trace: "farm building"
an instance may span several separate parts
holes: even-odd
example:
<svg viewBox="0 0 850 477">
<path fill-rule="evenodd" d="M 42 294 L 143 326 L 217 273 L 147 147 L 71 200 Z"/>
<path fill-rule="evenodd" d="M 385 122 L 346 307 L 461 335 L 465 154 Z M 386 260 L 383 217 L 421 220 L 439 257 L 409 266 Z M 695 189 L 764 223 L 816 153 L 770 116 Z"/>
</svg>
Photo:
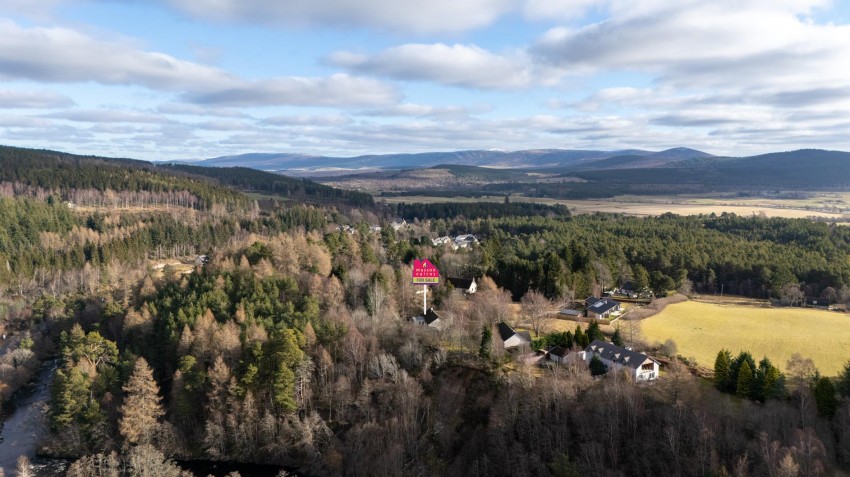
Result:
<svg viewBox="0 0 850 477">
<path fill-rule="evenodd" d="M 808 297 L 805 299 L 804 306 L 806 307 L 827 310 L 831 309 L 831 305 L 829 299 L 820 298 Z"/>
<path fill-rule="evenodd" d="M 623 348 L 598 340 L 594 340 L 584 351 L 586 360 L 589 361 L 595 355 L 608 367 L 609 371 L 613 370 L 626 369 L 635 381 L 650 381 L 658 378 L 660 366 L 658 362 L 647 355 Z"/>
</svg>

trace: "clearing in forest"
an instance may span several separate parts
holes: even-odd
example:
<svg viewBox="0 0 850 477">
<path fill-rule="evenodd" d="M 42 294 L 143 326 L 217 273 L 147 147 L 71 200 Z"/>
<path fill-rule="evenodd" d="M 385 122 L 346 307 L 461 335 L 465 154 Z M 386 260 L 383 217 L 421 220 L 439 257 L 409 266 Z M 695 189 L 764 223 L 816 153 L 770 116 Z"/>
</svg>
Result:
<svg viewBox="0 0 850 477">
<path fill-rule="evenodd" d="M 669 338 L 675 340 L 680 356 L 694 357 L 699 365 L 712 368 L 718 351 L 723 348 L 729 349 L 735 356 L 742 350 L 750 350 L 757 362 L 765 355 L 778 367 L 784 370 L 787 360 L 795 352 L 812 359 L 822 374 L 835 377 L 850 358 L 850 314 L 804 308 L 770 308 L 735 305 L 724 305 L 691 301 L 667 306 L 662 312 L 640 322 L 642 334 L 649 343 L 662 342 Z"/>
</svg>

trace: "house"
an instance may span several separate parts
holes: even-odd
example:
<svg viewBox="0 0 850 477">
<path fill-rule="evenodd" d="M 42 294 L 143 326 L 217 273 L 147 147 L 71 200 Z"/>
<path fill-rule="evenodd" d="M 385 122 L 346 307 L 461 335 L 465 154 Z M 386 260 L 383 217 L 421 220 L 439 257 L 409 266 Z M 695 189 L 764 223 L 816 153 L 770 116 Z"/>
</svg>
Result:
<svg viewBox="0 0 850 477">
<path fill-rule="evenodd" d="M 627 370 L 635 381 L 651 381 L 658 378 L 660 367 L 659 362 L 644 354 L 628 349 L 616 346 L 612 344 L 598 340 L 594 340 L 584 351 L 585 355 L 585 360 L 589 362 L 593 356 L 597 356 L 608 368 L 609 371 L 622 369 Z"/>
<path fill-rule="evenodd" d="M 369 228 L 370 232 L 375 233 L 379 233 L 382 231 L 382 227 L 380 226 L 370 226 Z"/>
<path fill-rule="evenodd" d="M 567 357 L 570 353 L 569 349 L 559 346 L 553 346 L 545 352 L 549 360 L 550 361 L 561 364 L 565 362 Z"/>
<path fill-rule="evenodd" d="M 458 248 L 467 248 L 472 246 L 478 244 L 478 239 L 474 235 L 470 234 L 465 234 L 463 235 L 459 235 L 454 238 L 454 246 Z"/>
<path fill-rule="evenodd" d="M 455 289 L 461 291 L 465 294 L 469 295 L 474 294 L 477 290 L 477 284 L 474 278 L 470 279 L 460 278 L 447 278 L 447 281 L 450 282 Z"/>
<path fill-rule="evenodd" d="M 531 341 L 531 335 L 527 332 L 517 332 L 504 322 L 500 322 L 497 326 L 499 334 L 505 349 L 517 347 L 525 345 L 530 345 Z"/>
<path fill-rule="evenodd" d="M 197 266 L 202 266 L 208 264 L 210 260 L 208 256 L 206 255 L 199 255 L 194 261 L 194 265 Z"/>
<path fill-rule="evenodd" d="M 452 241 L 451 237 L 445 236 L 434 239 L 432 239 L 432 245 L 435 246 L 445 245 L 451 243 Z"/>
<path fill-rule="evenodd" d="M 429 308 L 425 315 L 413 317 L 412 320 L 414 323 L 429 327 L 438 330 L 442 329 L 444 323 L 442 319 L 433 309 L 434 308 Z"/>
<path fill-rule="evenodd" d="M 392 221 L 391 226 L 395 232 L 407 226 L 408 225 L 406 221 L 407 220 L 402 219 L 399 221 Z"/>
<path fill-rule="evenodd" d="M 805 298 L 804 306 L 807 307 L 820 309 L 827 310 L 831 310 L 831 305 L 829 299 L 810 297 Z"/>
<path fill-rule="evenodd" d="M 602 298 L 590 297 L 585 301 L 588 303 L 586 310 L 586 315 L 588 318 L 601 319 L 606 319 L 613 313 L 621 309 L 620 303 L 610 298 Z"/>
</svg>

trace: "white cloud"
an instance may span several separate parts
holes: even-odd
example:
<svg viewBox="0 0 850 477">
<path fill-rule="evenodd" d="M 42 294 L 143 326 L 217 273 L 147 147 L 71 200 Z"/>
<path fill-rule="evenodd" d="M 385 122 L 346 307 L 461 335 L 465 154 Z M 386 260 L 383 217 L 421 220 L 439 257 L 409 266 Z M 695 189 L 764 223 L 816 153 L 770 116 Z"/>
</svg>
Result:
<svg viewBox="0 0 850 477">
<path fill-rule="evenodd" d="M 515 6 L 515 0 L 432 0 L 413 4 L 407 1 L 367 0 L 289 0 L 285 1 L 271 0 L 166 0 L 169 4 L 196 17 L 230 22 L 234 21 L 268 25 L 305 26 L 324 25 L 373 28 L 401 32 L 427 33 L 432 32 L 457 32 L 486 26 Z"/>
<path fill-rule="evenodd" d="M 54 92 L 46 91 L 30 91 L 0 90 L 0 108 L 5 109 L 45 109 L 65 107 L 73 105 L 75 102 L 68 97 Z"/>
<path fill-rule="evenodd" d="M 344 74 L 335 74 L 327 77 L 289 77 L 241 83 L 230 87 L 201 92 L 190 92 L 183 95 L 184 99 L 195 103 L 228 106 L 282 105 L 311 106 L 329 106 L 345 107 L 389 104 L 397 101 L 400 96 L 395 88 L 373 79 L 355 77 Z"/>
<path fill-rule="evenodd" d="M 159 124 L 168 122 L 168 119 L 162 116 L 148 113 L 110 109 L 93 110 L 85 109 L 76 109 L 49 114 L 48 117 L 56 119 L 62 119 L 75 122 L 104 123 L 144 123 Z"/>
<path fill-rule="evenodd" d="M 326 77 L 279 77 L 250 81 L 238 77 L 226 71 L 175 58 L 164 53 L 144 51 L 124 41 L 103 41 L 67 28 L 25 28 L 7 20 L 0 20 L 0 78 L 33 80 L 38 82 L 69 83 L 91 81 L 108 85 L 141 85 L 155 90 L 185 92 L 185 97 L 198 103 L 246 106 L 283 105 L 356 106 L 387 104 L 396 100 L 398 95 L 394 88 L 378 81 L 339 74 Z"/>
<path fill-rule="evenodd" d="M 299 126 L 322 127 L 342 126 L 352 123 L 352 118 L 341 114 L 328 114 L 326 115 L 285 115 L 273 116 L 263 119 L 262 123 L 272 126 Z"/>
<path fill-rule="evenodd" d="M 347 52 L 337 52 L 330 56 L 329 61 L 333 64 L 361 73 L 385 76 L 402 80 L 413 80 L 432 81 L 441 84 L 471 88 L 492 89 L 511 89 L 527 87 L 533 83 L 551 82 L 557 77 L 553 68 L 535 69 L 531 62 L 524 53 L 520 52 L 507 56 L 499 55 L 474 45 L 436 43 L 438 44 L 406 44 L 389 48 L 371 56 Z"/>
</svg>

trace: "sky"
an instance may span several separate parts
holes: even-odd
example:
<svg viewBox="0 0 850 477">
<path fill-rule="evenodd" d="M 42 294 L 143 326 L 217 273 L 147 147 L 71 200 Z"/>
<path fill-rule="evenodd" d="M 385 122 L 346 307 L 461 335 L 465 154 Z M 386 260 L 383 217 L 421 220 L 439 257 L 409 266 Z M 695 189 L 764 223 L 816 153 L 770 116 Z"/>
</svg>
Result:
<svg viewBox="0 0 850 477">
<path fill-rule="evenodd" d="M 483 149 L 662 149 L 687 146 L 715 154 L 739 156 L 804 148 L 850 150 L 850 2 L 821 0 L 367 0 L 0 0 L 0 144 L 150 160 L 187 160 L 255 152 L 298 153 L 344 156 L 366 154 Z"/>
</svg>

